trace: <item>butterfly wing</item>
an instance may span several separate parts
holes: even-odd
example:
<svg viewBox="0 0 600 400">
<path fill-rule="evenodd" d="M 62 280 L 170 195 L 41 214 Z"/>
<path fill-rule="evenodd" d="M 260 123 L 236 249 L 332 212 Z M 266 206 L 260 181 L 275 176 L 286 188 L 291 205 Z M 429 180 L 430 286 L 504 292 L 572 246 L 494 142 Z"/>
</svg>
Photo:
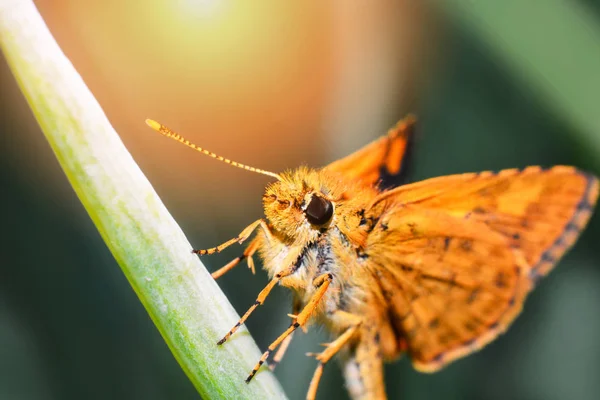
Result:
<svg viewBox="0 0 600 400">
<path fill-rule="evenodd" d="M 368 185 L 378 184 L 382 189 L 396 186 L 402 182 L 406 177 L 407 164 L 405 156 L 413 141 L 413 132 L 416 120 L 413 116 L 408 116 L 393 128 L 389 130 L 387 135 L 376 140 L 357 151 L 324 167 L 325 170 L 337 172 L 344 175 L 348 179 L 355 181 L 359 180 Z"/>
<path fill-rule="evenodd" d="M 487 172 L 464 174 L 435 178 L 404 186 L 382 194 L 376 202 L 387 199 L 395 203 L 414 204 L 443 211 L 456 217 L 482 222 L 506 237 L 510 246 L 520 250 L 531 267 L 531 277 L 535 279 L 548 273 L 564 253 L 574 242 L 590 217 L 598 196 L 598 180 L 593 176 L 571 167 L 558 166 L 550 169 L 543 169 L 539 167 L 529 167 L 523 170 L 511 169 L 498 172 Z"/>
<path fill-rule="evenodd" d="M 378 200 L 384 210 L 368 238 L 366 250 L 390 309 L 391 323 L 399 333 L 401 344 L 406 347 L 418 369 L 425 371 L 435 371 L 451 361 L 479 349 L 505 330 L 520 311 L 527 294 L 539 277 L 547 273 L 574 241 L 589 219 L 598 195 L 597 179 L 570 167 L 557 167 L 547 170 L 531 167 L 524 170 L 508 170 L 497 173 L 464 174 L 431 179 L 383 193 Z"/>
</svg>

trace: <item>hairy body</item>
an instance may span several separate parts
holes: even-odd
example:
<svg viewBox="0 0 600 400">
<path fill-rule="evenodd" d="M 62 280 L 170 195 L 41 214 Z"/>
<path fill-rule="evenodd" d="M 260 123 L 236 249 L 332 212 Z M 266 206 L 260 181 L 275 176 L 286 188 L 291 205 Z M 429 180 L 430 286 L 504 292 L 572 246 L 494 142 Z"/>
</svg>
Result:
<svg viewBox="0 0 600 400">
<path fill-rule="evenodd" d="M 355 399 L 362 393 L 369 398 L 384 397 L 383 385 L 382 358 L 393 359 L 398 353 L 395 336 L 381 304 L 382 296 L 367 258 L 359 252 L 365 250 L 368 234 L 373 228 L 373 221 L 366 222 L 361 213 L 379 192 L 371 187 L 364 187 L 356 182 L 347 182 L 336 172 L 320 171 L 303 168 L 282 176 L 284 180 L 269 186 L 263 199 L 266 214 L 270 224 L 258 233 L 256 239 L 264 267 L 272 278 L 290 264 L 295 266 L 293 273 L 281 279 L 280 284 L 293 290 L 296 304 L 302 309 L 308 304 L 318 288 L 312 283 L 320 276 L 331 273 L 332 279 L 330 286 L 312 315 L 315 322 L 324 325 L 335 339 L 354 326 L 356 331 L 340 351 L 347 365 L 345 374 L 349 390 L 355 392 Z M 285 211 L 301 210 L 306 197 L 316 193 L 328 197 L 334 205 L 334 214 L 328 224 L 316 229 L 300 215 L 286 215 Z M 387 346 L 380 347 L 382 333 Z M 295 220 L 294 224 L 289 224 L 290 219 Z"/>
</svg>

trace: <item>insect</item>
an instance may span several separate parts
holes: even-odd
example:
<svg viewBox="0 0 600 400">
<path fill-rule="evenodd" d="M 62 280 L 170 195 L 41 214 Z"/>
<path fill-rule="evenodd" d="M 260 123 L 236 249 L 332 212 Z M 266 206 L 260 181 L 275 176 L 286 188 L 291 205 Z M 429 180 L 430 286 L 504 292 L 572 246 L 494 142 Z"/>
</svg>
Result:
<svg viewBox="0 0 600 400">
<path fill-rule="evenodd" d="M 239 164 L 198 147 L 163 125 L 151 120 L 146 121 L 153 129 L 198 151 L 237 167 L 269 176 L 277 180 L 267 186 L 263 198 L 265 218 L 257 219 L 234 238 L 214 248 L 193 251 L 200 255 L 217 253 L 235 243 L 242 243 L 256 233 L 241 255 L 214 273 L 216 279 L 245 260 L 254 271 L 253 255 L 259 254 L 271 280 L 237 324 L 217 343 L 221 346 L 266 299 L 275 285 L 287 286 L 293 293 L 292 323 L 267 349 L 247 378 L 248 383 L 274 351 L 272 366 L 280 361 L 296 330 L 314 322 L 325 326 L 333 338 L 321 353 L 313 354 L 318 364 L 308 390 L 307 399 L 314 399 L 324 366 L 337 354 L 342 364 L 348 390 L 353 399 L 386 399 L 382 364 L 407 353 L 416 369 L 433 373 L 451 362 L 480 349 L 506 330 L 522 309 L 526 296 L 573 244 L 590 217 L 598 197 L 598 180 L 592 175 L 567 166 L 557 166 L 547 169 L 536 167 L 445 176 L 387 189 L 382 187 L 381 178 L 401 175 L 405 169 L 402 162 L 416 120 L 411 115 L 400 122 L 383 137 L 352 154 L 320 169 L 300 168 L 279 174 Z"/>
</svg>

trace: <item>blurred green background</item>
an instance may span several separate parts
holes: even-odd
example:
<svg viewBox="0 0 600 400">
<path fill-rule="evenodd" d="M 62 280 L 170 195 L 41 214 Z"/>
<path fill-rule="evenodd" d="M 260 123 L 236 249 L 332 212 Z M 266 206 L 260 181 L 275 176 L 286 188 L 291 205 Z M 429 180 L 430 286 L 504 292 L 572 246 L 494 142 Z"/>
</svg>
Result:
<svg viewBox="0 0 600 400">
<path fill-rule="evenodd" d="M 261 215 L 260 197 L 267 180 L 204 158 L 147 130 L 143 122 L 147 116 L 164 122 L 203 146 L 238 161 L 276 171 L 304 164 L 321 166 L 369 142 L 410 111 L 419 115 L 420 123 L 412 179 L 462 172 L 539 165 L 570 164 L 600 174 L 600 2 L 593 0 L 504 1 L 477 0 L 399 1 L 360 5 L 339 1 L 298 5 L 272 1 L 249 4 L 225 0 L 119 2 L 110 1 L 41 0 L 36 3 L 57 40 L 95 94 L 131 152 L 195 247 L 207 248 L 227 240 Z M 68 184 L 2 58 L 0 64 L 0 202 L 3 213 L 0 274 L 0 399 L 193 399 L 199 397 L 169 351 Z M 600 253 L 600 220 L 595 216 L 575 247 L 527 300 L 524 313 L 506 334 L 481 351 L 431 376 L 415 373 L 406 357 L 386 367 L 388 393 L 391 399 L 596 399 L 600 397 Z M 307 334 L 298 334 L 276 373 L 290 398 L 303 399 L 316 364 L 303 353 L 316 350 L 327 335 L 316 326 Z M 288 325 L 289 293 L 279 288 L 246 324 L 260 347 L 264 348 Z M 238 311 L 243 313 L 267 281 L 264 272 L 253 277 L 242 267 L 218 281 Z M 325 371 L 318 398 L 346 398 L 339 369 L 333 362 Z M 236 248 L 202 260 L 213 271 L 239 253 Z"/>
</svg>

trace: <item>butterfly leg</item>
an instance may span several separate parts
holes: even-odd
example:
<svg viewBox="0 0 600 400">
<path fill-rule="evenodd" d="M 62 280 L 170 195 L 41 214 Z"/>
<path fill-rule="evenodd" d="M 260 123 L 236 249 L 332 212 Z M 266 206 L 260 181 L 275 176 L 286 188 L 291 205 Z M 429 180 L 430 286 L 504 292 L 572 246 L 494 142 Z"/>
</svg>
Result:
<svg viewBox="0 0 600 400">
<path fill-rule="evenodd" d="M 289 346 L 294 335 L 293 331 L 289 336 L 286 337 L 277 350 L 272 360 L 269 364 L 269 370 L 274 371 L 276 367 L 279 363 L 283 357 Z M 298 299 L 295 297 L 292 309 L 292 315 L 290 315 L 293 319 L 296 318 L 301 309 L 301 305 Z"/>
<path fill-rule="evenodd" d="M 259 243 L 257 239 L 254 239 L 247 247 L 242 254 L 242 255 L 237 257 L 224 266 L 219 269 L 210 275 L 216 280 L 232 269 L 245 259 L 247 259 L 249 269 L 252 271 L 252 274 L 256 274 L 255 273 L 254 263 L 252 257 L 259 247 Z"/>
<path fill-rule="evenodd" d="M 263 219 L 259 219 L 248 226 L 237 236 L 215 247 L 207 249 L 201 250 L 192 250 L 192 254 L 193 253 L 200 255 L 208 255 L 220 252 L 224 249 L 235 243 L 241 243 L 249 237 L 256 228 L 260 225 L 264 231 L 270 232 L 268 227 L 266 223 Z"/>
<path fill-rule="evenodd" d="M 217 342 L 218 345 L 221 345 L 230 338 L 232 334 L 236 332 L 239 327 L 243 324 L 254 310 L 260 305 L 262 305 L 266 298 L 270 292 L 279 282 L 283 278 L 290 275 L 295 272 L 297 268 L 296 265 L 291 265 L 274 276 L 274 277 L 267 285 L 259 294 L 255 302 L 246 312 L 234 326 L 222 339 Z"/>
<path fill-rule="evenodd" d="M 306 399 L 309 400 L 314 400 L 316 397 L 317 390 L 323 371 L 325 365 L 335 354 L 341 350 L 356 333 L 362 323 L 362 319 L 356 315 L 341 311 L 337 311 L 333 317 L 334 318 L 340 320 L 341 324 L 348 327 L 344 333 L 336 338 L 334 341 L 326 345 L 326 349 L 322 352 L 317 354 L 311 353 L 306 354 L 310 356 L 315 356 L 319 363 L 311 381 Z"/>
<path fill-rule="evenodd" d="M 304 327 L 312 314 L 323 297 L 333 279 L 333 275 L 330 273 L 326 273 L 319 276 L 313 280 L 313 286 L 317 287 L 317 289 L 312 296 L 309 301 L 299 314 L 294 319 L 287 330 L 282 333 L 268 348 L 263 354 L 258 362 L 246 379 L 247 384 L 251 380 L 262 365 L 267 359 L 271 352 L 275 350 L 283 341 L 299 327 Z"/>
</svg>

